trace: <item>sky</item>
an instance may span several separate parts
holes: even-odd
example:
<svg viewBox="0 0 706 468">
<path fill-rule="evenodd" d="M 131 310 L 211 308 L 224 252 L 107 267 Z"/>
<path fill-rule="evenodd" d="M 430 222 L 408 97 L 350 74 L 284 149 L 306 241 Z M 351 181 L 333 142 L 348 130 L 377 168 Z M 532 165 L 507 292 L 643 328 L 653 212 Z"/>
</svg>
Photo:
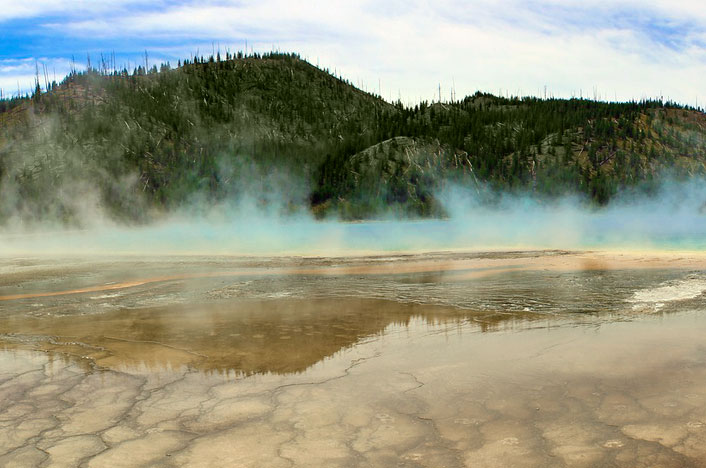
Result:
<svg viewBox="0 0 706 468">
<path fill-rule="evenodd" d="M 356 85 L 388 99 L 413 104 L 423 100 L 461 98 L 479 90 L 496 94 L 595 98 L 608 101 L 663 97 L 685 104 L 706 107 L 706 14 L 703 0 L 581 0 L 404 0 L 375 1 L 219 0 L 193 1 L 141 0 L 0 0 L 0 87 L 6 96 L 33 88 L 36 65 L 52 79 L 61 80 L 72 68 L 85 68 L 89 54 L 94 65 L 100 61 L 100 55 L 115 55 L 118 64 L 133 68 L 147 56 L 150 64 L 169 61 L 172 65 L 195 54 L 210 55 L 213 50 L 243 50 L 296 52 L 313 64 L 331 70 Z"/>
</svg>

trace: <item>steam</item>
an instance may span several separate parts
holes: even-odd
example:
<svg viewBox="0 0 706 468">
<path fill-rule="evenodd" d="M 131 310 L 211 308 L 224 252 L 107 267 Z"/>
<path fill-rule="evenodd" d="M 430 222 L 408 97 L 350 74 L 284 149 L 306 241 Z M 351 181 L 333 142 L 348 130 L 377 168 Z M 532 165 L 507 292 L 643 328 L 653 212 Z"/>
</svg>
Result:
<svg viewBox="0 0 706 468">
<path fill-rule="evenodd" d="M 79 230 L 6 230 L 0 237 L 0 255 L 6 256 L 51 254 L 212 255 L 318 255 L 325 256 L 424 251 L 517 249 L 644 249 L 697 250 L 706 249 L 706 215 L 704 211 L 706 185 L 701 178 L 683 181 L 667 180 L 650 195 L 622 192 L 607 207 L 597 208 L 576 197 L 567 197 L 552 201 L 540 200 L 530 194 L 494 194 L 493 201 L 473 190 L 458 186 L 448 186 L 438 196 L 450 216 L 442 220 L 387 220 L 351 223 L 334 220 L 316 221 L 303 205 L 293 209 L 289 203 L 277 203 L 291 196 L 271 190 L 263 194 L 244 194 L 206 208 L 196 198 L 183 208 L 151 224 L 133 227 L 110 221 Z M 281 174 L 276 174 L 264 186 L 277 186 L 272 180 L 279 180 L 288 191 L 298 185 Z"/>
<path fill-rule="evenodd" d="M 476 192 L 459 187 L 452 187 L 443 194 L 444 205 L 451 214 L 452 223 L 475 243 L 472 247 L 501 245 L 549 248 L 596 248 L 697 250 L 706 248 L 706 185 L 701 177 L 683 180 L 667 177 L 649 193 L 627 190 L 617 193 L 608 206 L 597 208 L 578 196 L 567 196 L 554 200 L 540 199 L 529 194 L 495 193 L 493 203 L 483 202 Z"/>
<path fill-rule="evenodd" d="M 478 184 L 467 186 L 445 184 L 435 196 L 449 216 L 446 220 L 404 220 L 392 211 L 379 221 L 351 223 L 333 219 L 315 220 L 308 206 L 308 195 L 311 191 L 305 171 L 296 172 L 284 167 L 260 164 L 247 154 L 224 154 L 219 161 L 219 182 L 223 195 L 217 199 L 202 192 L 190 195 L 178 206 L 157 210 L 146 202 L 143 177 L 136 173 L 115 171 L 107 173 L 105 161 L 119 161 L 123 150 L 97 155 L 68 144 L 62 146 L 56 123 L 50 118 L 37 123 L 28 137 L 0 148 L 6 157 L 0 163 L 0 219 L 5 220 L 0 229 L 0 256 L 34 255 L 145 254 L 282 255 L 345 255 L 390 252 L 513 249 L 649 249 L 706 250 L 706 180 L 696 177 L 689 179 L 667 178 L 649 193 L 629 189 L 617 194 L 608 206 L 598 208 L 576 195 L 547 201 L 529 192 L 500 193 Z M 98 165 L 95 157 L 106 158 Z M 103 202 L 111 199 L 111 209 Z"/>
</svg>

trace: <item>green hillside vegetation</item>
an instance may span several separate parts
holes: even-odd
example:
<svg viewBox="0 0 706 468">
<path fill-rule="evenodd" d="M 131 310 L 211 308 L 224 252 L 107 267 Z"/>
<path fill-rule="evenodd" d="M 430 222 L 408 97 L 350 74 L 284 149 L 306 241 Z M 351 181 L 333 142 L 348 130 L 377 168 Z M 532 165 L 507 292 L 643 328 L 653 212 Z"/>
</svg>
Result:
<svg viewBox="0 0 706 468">
<path fill-rule="evenodd" d="M 49 220 L 78 225 L 100 205 L 115 219 L 139 223 L 184 206 L 202 207 L 247 196 L 264 208 L 275 203 L 284 214 L 304 207 L 320 218 L 334 216 L 346 219 L 369 218 L 391 213 L 413 217 L 444 216 L 437 194 L 449 183 L 531 193 L 540 199 L 578 193 L 598 205 L 607 203 L 621 188 L 650 187 L 663 176 L 684 177 L 704 175 L 706 158 L 706 115 L 694 109 L 658 101 L 607 103 L 576 99 L 505 98 L 479 93 L 456 102 L 422 103 L 412 107 L 389 103 L 291 54 L 239 55 L 188 60 L 174 68 L 165 65 L 109 72 L 106 67 L 70 74 L 61 84 L 50 84 L 46 93 L 37 88 L 33 96 L 0 101 L 0 222 Z"/>
</svg>

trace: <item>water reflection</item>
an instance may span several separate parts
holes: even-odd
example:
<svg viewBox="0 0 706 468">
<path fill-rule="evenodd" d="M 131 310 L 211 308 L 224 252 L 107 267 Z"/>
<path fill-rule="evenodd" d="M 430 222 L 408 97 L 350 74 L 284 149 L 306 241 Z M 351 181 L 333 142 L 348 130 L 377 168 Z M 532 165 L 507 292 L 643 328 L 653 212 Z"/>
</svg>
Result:
<svg viewBox="0 0 706 468">
<path fill-rule="evenodd" d="M 699 275 L 684 270 L 682 257 L 652 264 L 650 268 L 634 269 L 649 262 L 640 258 L 616 263 L 630 268 L 615 268 L 616 259 L 603 255 L 578 255 L 570 252 L 550 251 L 546 252 L 506 252 L 385 257 L 345 258 L 168 258 L 158 262 L 129 258 L 62 262 L 18 260 L 0 280 L 0 291 L 7 300 L 0 301 L 0 341 L 8 347 L 42 350 L 110 369 L 195 369 L 206 372 L 233 372 L 245 375 L 271 373 L 283 374 L 303 372 L 313 365 L 359 343 L 381 338 L 392 325 L 408 327 L 414 318 L 436 328 L 454 326 L 470 334 L 508 328 L 527 329 L 548 321 L 553 325 L 629 319 L 637 313 L 654 312 L 650 308 L 663 309 L 665 301 L 645 305 L 634 301 L 634 294 L 651 297 L 643 291 L 670 291 L 682 283 L 692 289 L 701 282 Z M 7 294 L 16 288 L 37 293 L 28 297 Z M 72 291 L 72 293 L 46 296 L 46 291 Z M 129 287 L 114 289 L 115 284 L 134 284 Z M 683 268 L 658 268 L 671 266 L 672 261 Z"/>
<path fill-rule="evenodd" d="M 99 366 L 124 370 L 141 366 L 156 370 L 186 367 L 203 371 L 234 372 L 245 374 L 264 373 L 300 373 L 316 363 L 358 343 L 382 336 L 390 326 L 407 327 L 416 319 L 431 327 L 463 327 L 467 332 L 496 330 L 501 327 L 523 327 L 528 322 L 539 318 L 538 313 L 506 314 L 473 312 L 461 309 L 373 299 L 329 298 L 325 299 L 294 299 L 244 300 L 196 305 L 181 305 L 153 308 L 119 310 L 83 317 L 68 316 L 16 317 L 0 321 L 0 327 L 8 332 L 2 337 L 6 344 L 60 353 L 83 361 L 88 357 Z"/>
<path fill-rule="evenodd" d="M 701 466 L 706 459 L 706 356 L 703 345 L 706 322 L 705 276 L 692 261 L 651 263 L 647 269 L 617 268 L 611 259 L 582 257 L 565 264 L 522 254 L 460 260 L 438 255 L 417 259 L 314 260 L 240 261 L 246 275 L 210 274 L 235 270 L 233 263 L 200 259 L 153 264 L 132 260 L 67 266 L 26 264 L 0 280 L 5 293 L 16 284 L 37 291 L 169 275 L 180 278 L 117 290 L 3 301 L 0 309 L 0 466 L 55 466 L 309 466 Z"/>
</svg>

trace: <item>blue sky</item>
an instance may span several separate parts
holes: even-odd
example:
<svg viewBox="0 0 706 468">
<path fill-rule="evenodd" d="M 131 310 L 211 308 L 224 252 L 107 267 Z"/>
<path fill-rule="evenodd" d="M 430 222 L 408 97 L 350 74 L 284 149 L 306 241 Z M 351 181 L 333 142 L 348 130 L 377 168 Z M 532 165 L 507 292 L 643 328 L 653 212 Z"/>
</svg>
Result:
<svg viewBox="0 0 706 468">
<path fill-rule="evenodd" d="M 515 0 L 498 1 L 482 0 L 341 1 L 229 0 L 202 1 L 84 0 L 0 0 L 0 85 L 6 94 L 33 86 L 35 63 L 46 66 L 50 77 L 60 79 L 70 70 L 73 55 L 79 68 L 84 67 L 88 53 L 96 64 L 101 54 L 115 53 L 119 65 L 135 66 L 147 51 L 151 62 L 176 61 L 196 53 L 209 54 L 214 46 L 233 51 L 248 47 L 261 52 L 276 49 L 298 52 L 313 63 L 336 71 L 353 82 L 393 100 L 399 98 L 409 103 L 436 98 L 440 85 L 445 100 L 454 88 L 457 98 L 479 90 L 497 93 L 544 95 L 545 86 L 548 94 L 565 97 L 580 96 L 610 100 L 663 96 L 686 103 L 704 106 L 706 97 L 706 9 L 701 1 Z"/>
</svg>

